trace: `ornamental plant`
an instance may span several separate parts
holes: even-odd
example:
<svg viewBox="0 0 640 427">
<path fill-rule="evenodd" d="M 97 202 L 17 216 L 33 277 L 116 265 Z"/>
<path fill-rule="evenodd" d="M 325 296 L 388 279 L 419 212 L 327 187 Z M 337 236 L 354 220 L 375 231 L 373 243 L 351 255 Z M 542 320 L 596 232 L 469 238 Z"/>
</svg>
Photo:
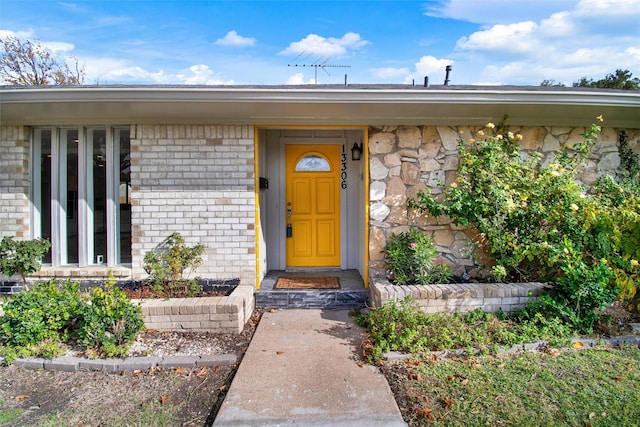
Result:
<svg viewBox="0 0 640 427">
<path fill-rule="evenodd" d="M 24 285 L 28 288 L 26 277 L 29 274 L 39 271 L 41 267 L 40 261 L 50 248 L 51 245 L 49 241 L 44 239 L 37 239 L 17 241 L 10 236 L 6 236 L 0 242 L 0 269 L 5 275 L 10 276 L 17 274 L 22 278 Z"/>
<path fill-rule="evenodd" d="M 559 313 L 578 329 L 590 329 L 600 310 L 610 303 L 623 286 L 620 279 L 637 277 L 640 198 L 613 181 L 604 179 L 591 193 L 576 181 L 576 176 L 592 149 L 601 131 L 599 124 L 590 125 L 579 144 L 563 147 L 545 164 L 537 153 L 530 156 L 521 155 L 519 143 L 523 136 L 510 132 L 505 126 L 489 124 L 472 139 L 459 142 L 460 165 L 455 182 L 445 189 L 440 200 L 425 191 L 409 202 L 409 206 L 436 216 L 448 214 L 456 225 L 473 226 L 478 229 L 496 261 L 492 271 L 498 279 L 514 281 L 543 280 L 553 284 L 552 298 L 555 314 Z"/>
<path fill-rule="evenodd" d="M 383 251 L 385 255 L 385 267 L 389 273 L 394 284 L 403 285 L 438 283 L 448 283 L 451 276 L 450 268 L 444 264 L 434 264 L 433 261 L 437 254 L 430 237 L 420 230 L 412 228 L 407 231 L 391 235 Z"/>
<path fill-rule="evenodd" d="M 169 297 L 176 292 L 194 293 L 197 289 L 197 280 L 189 280 L 187 276 L 202 263 L 202 255 L 206 246 L 199 243 L 192 246 L 187 245 L 184 238 L 180 233 L 175 232 L 170 235 L 153 251 L 147 252 L 144 257 L 143 266 L 145 272 L 149 275 L 149 279 L 155 292 Z"/>
<path fill-rule="evenodd" d="M 92 289 L 89 295 L 80 292 L 78 284 L 68 281 L 61 285 L 52 281 L 35 284 L 34 289 L 21 292 L 4 301 L 2 307 L 3 313 L 0 317 L 0 353 L 9 364 L 15 357 L 27 356 L 53 357 L 64 353 L 66 344 L 79 344 L 84 346 L 94 354 L 110 357 L 125 355 L 129 344 L 134 340 L 136 333 L 144 327 L 140 306 L 133 305 L 124 292 L 114 287 L 112 283 L 107 283 L 103 288 L 97 287 Z"/>
</svg>

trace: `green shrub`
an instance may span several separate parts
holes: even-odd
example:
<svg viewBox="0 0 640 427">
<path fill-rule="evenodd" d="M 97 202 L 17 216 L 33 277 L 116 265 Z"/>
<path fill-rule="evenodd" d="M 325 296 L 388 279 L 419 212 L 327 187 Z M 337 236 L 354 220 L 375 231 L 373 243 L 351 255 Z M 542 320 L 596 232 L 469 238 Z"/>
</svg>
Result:
<svg viewBox="0 0 640 427">
<path fill-rule="evenodd" d="M 79 343 L 93 349 L 96 353 L 111 356 L 123 354 L 139 330 L 144 326 L 140 307 L 132 305 L 126 294 L 109 284 L 103 288 L 94 288 L 89 295 L 80 293 L 78 284 L 67 281 L 61 287 L 52 281 L 44 283 L 37 283 L 33 289 L 24 291 L 7 298 L 2 306 L 3 314 L 0 318 L 0 353 L 9 362 L 19 356 L 32 356 L 53 357 L 64 351 L 64 344 Z"/>
<path fill-rule="evenodd" d="M 48 240 L 42 239 L 15 241 L 12 237 L 8 236 L 3 238 L 0 242 L 0 269 L 5 275 L 10 276 L 17 274 L 21 277 L 25 286 L 27 286 L 26 275 L 39 271 L 41 267 L 40 262 L 42 258 L 50 248 L 51 244 Z"/>
<path fill-rule="evenodd" d="M 390 274 L 394 284 L 403 285 L 439 283 L 449 283 L 451 276 L 450 268 L 444 264 L 434 264 L 433 260 L 437 254 L 431 238 L 418 229 L 412 228 L 407 231 L 391 235 L 383 251 L 385 255 L 385 267 Z"/>
<path fill-rule="evenodd" d="M 84 306 L 79 321 L 78 334 L 78 342 L 82 345 L 108 357 L 119 356 L 126 354 L 128 345 L 134 340 L 137 332 L 144 328 L 141 309 L 139 306 L 133 305 L 125 293 L 111 284 L 107 283 L 104 288 L 96 287 L 91 289 L 89 296 L 84 302 Z"/>
<path fill-rule="evenodd" d="M 581 142 L 561 148 L 550 162 L 543 164 L 539 155 L 521 156 L 519 142 L 523 138 L 500 126 L 489 124 L 490 136 L 479 131 L 480 140 L 459 141 L 460 165 L 455 183 L 444 190 L 444 198 L 441 202 L 429 193 L 420 193 L 416 199 L 409 202 L 409 206 L 436 216 L 448 214 L 456 225 L 471 225 L 479 230 L 497 264 L 491 271 L 500 279 L 513 281 L 547 281 L 554 285 L 551 294 L 554 301 L 572 313 L 564 318 L 571 319 L 575 327 L 589 331 L 602 308 L 611 302 L 618 292 L 624 291 L 629 296 L 636 294 L 640 253 L 640 199 L 637 181 L 629 180 L 623 185 L 612 179 L 603 178 L 590 194 L 578 183 L 576 177 L 599 135 L 600 127 L 594 124 L 585 133 Z"/>
<path fill-rule="evenodd" d="M 187 246 L 183 236 L 176 232 L 166 238 L 158 247 L 155 251 L 146 252 L 143 262 L 143 267 L 146 273 L 150 275 L 149 280 L 157 293 L 163 294 L 169 296 L 178 292 L 195 293 L 198 289 L 197 280 L 188 280 L 189 273 L 196 269 L 202 262 L 202 255 L 206 247 L 202 244 L 196 244 L 192 246 Z"/>
<path fill-rule="evenodd" d="M 499 347 L 544 340 L 554 344 L 565 344 L 573 334 L 574 329 L 557 317 L 546 318 L 533 306 L 509 316 L 502 313 L 488 313 L 478 309 L 465 313 L 436 313 L 428 314 L 421 311 L 414 301 L 407 298 L 401 301 L 389 301 L 381 307 L 370 310 L 366 315 L 361 313 L 355 318 L 358 324 L 366 328 L 373 342 L 370 358 L 374 362 L 380 360 L 383 354 L 390 351 L 398 351 L 417 354 L 427 351 L 465 349 L 471 352 L 475 349 L 489 353 Z"/>
<path fill-rule="evenodd" d="M 82 302 L 77 284 L 66 282 L 62 288 L 52 281 L 41 283 L 36 283 L 34 289 L 21 292 L 14 295 L 3 304 L 3 315 L 0 319 L 0 339 L 3 344 L 11 346 L 25 346 L 36 345 L 43 341 L 50 339 L 61 339 L 66 342 L 74 335 L 77 320 L 82 310 Z"/>
</svg>

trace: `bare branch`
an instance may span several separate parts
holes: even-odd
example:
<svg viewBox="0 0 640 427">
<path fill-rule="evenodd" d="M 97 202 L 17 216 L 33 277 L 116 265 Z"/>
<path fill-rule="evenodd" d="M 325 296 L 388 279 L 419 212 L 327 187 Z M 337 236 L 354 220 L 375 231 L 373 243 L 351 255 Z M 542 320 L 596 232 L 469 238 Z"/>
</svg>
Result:
<svg viewBox="0 0 640 427">
<path fill-rule="evenodd" d="M 59 62 L 52 53 L 40 44 L 10 36 L 0 39 L 0 78 L 3 82 L 14 85 L 32 85 L 36 86 L 47 85 L 81 85 L 84 81 L 84 66 L 80 66 L 78 59 L 72 56 L 68 58 L 72 63 L 71 68 L 66 61 Z"/>
</svg>

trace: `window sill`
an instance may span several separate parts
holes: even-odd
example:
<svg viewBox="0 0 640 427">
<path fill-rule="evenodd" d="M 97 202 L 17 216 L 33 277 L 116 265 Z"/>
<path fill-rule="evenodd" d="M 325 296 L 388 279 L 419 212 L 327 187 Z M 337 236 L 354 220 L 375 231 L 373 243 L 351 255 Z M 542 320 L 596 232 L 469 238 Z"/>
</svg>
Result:
<svg viewBox="0 0 640 427">
<path fill-rule="evenodd" d="M 50 278 L 62 278 L 95 279 L 107 279 L 110 275 L 119 280 L 130 278 L 132 273 L 132 269 L 127 267 L 120 266 L 112 267 L 101 266 L 81 267 L 70 266 L 60 267 L 42 266 L 39 272 L 28 276 L 33 279 Z"/>
</svg>

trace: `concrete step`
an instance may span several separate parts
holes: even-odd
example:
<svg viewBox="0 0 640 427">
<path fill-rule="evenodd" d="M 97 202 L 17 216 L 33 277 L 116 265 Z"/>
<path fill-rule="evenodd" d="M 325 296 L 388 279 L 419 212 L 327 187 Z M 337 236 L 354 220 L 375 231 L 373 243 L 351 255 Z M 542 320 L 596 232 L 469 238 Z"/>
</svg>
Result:
<svg viewBox="0 0 640 427">
<path fill-rule="evenodd" d="M 297 290 L 258 290 L 255 294 L 255 299 L 256 307 L 261 308 L 313 308 L 336 309 L 361 308 L 365 307 L 369 300 L 369 290 L 321 290 L 315 289 Z"/>
</svg>

